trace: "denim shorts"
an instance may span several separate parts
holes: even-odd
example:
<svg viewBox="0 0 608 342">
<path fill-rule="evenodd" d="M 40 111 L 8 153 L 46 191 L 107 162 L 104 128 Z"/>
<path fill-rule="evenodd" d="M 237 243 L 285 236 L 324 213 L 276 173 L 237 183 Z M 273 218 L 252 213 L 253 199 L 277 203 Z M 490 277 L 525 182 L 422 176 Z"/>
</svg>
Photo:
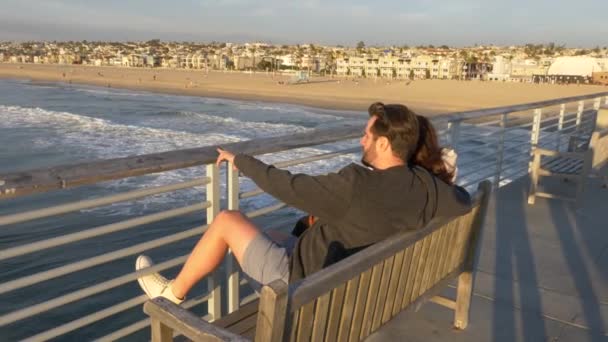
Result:
<svg viewBox="0 0 608 342">
<path fill-rule="evenodd" d="M 252 288 L 259 293 L 262 286 L 270 283 L 275 280 L 282 280 L 287 284 L 289 279 L 289 259 L 298 238 L 292 235 L 284 242 L 280 244 L 274 241 L 269 237 L 265 233 L 261 232 L 250 242 L 245 251 L 241 267 Z"/>
</svg>

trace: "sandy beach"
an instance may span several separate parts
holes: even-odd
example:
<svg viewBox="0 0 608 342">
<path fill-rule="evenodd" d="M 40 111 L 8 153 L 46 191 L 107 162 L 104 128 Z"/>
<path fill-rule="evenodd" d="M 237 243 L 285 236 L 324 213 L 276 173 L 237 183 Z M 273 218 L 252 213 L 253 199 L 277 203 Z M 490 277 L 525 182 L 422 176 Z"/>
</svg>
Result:
<svg viewBox="0 0 608 342">
<path fill-rule="evenodd" d="M 297 104 L 330 109 L 364 111 L 374 101 L 406 104 L 418 112 L 427 115 L 524 103 L 549 99 L 608 91 L 608 87 L 588 85 L 544 85 L 515 83 L 435 80 L 397 81 L 365 79 L 354 80 L 341 77 L 314 77 L 308 83 L 290 84 L 291 76 L 261 72 L 253 73 L 212 71 L 208 73 L 200 70 L 123 68 L 117 67 L 100 67 L 67 65 L 0 64 L 0 78 L 29 79 L 35 81 L 50 81 L 83 84 L 175 94 L 248 100 L 256 100 Z"/>
</svg>

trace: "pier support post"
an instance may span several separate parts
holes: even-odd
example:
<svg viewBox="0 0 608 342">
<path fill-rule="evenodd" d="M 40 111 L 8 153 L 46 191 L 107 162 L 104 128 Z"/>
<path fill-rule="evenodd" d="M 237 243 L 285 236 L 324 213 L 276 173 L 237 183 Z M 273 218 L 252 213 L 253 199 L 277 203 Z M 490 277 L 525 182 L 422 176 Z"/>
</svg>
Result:
<svg viewBox="0 0 608 342">
<path fill-rule="evenodd" d="M 582 116 L 584 111 L 584 101 L 579 101 L 578 103 L 578 107 L 576 117 L 576 128 L 575 130 L 576 134 L 580 133 L 580 125 L 582 120 Z"/>
<path fill-rule="evenodd" d="M 558 131 L 556 135 L 556 150 L 558 151 L 560 150 L 561 140 L 562 136 L 561 135 L 563 128 L 565 113 L 565 104 L 561 104 L 560 106 L 560 110 L 558 122 Z"/>
<path fill-rule="evenodd" d="M 207 199 L 211 204 L 209 208 L 207 208 L 207 224 L 209 225 L 220 212 L 220 198 L 219 175 L 218 167 L 214 164 L 208 164 L 206 167 L 207 176 L 210 180 L 206 187 L 206 193 Z M 210 294 L 210 298 L 208 301 L 208 311 L 212 318 L 212 320 L 216 320 L 221 317 L 221 290 L 220 283 L 217 276 L 217 271 L 208 277 L 208 286 Z"/>
<path fill-rule="evenodd" d="M 460 133 L 461 121 L 450 121 L 448 124 L 448 143 L 456 152 L 458 141 L 459 143 Z"/>
<path fill-rule="evenodd" d="M 504 157 L 504 146 L 505 134 L 507 119 L 507 113 L 501 115 L 501 119 L 500 124 L 501 129 L 497 147 L 497 164 L 496 173 L 494 179 L 494 188 L 496 189 L 499 187 L 502 170 L 502 166 Z"/>
<path fill-rule="evenodd" d="M 240 285 L 239 273 L 234 256 L 229 251 L 227 258 L 227 275 L 228 279 L 227 283 L 228 285 L 227 289 L 228 297 L 228 313 L 231 313 L 240 307 L 240 293 L 239 289 Z M 227 205 L 229 210 L 239 210 L 239 174 L 238 170 L 235 170 L 232 164 L 227 164 L 227 195 L 228 201 Z"/>
</svg>

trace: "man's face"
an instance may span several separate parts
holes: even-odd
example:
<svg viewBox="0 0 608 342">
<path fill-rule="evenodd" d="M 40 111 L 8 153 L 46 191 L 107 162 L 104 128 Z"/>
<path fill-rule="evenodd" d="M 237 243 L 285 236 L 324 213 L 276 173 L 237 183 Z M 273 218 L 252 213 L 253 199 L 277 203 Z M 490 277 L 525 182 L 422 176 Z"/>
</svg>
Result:
<svg viewBox="0 0 608 342">
<path fill-rule="evenodd" d="M 362 148 L 362 163 L 367 166 L 373 168 L 373 162 L 378 158 L 378 153 L 376 150 L 376 144 L 377 140 L 371 131 L 371 128 L 378 117 L 372 116 L 368 121 L 363 135 L 360 141 Z"/>
</svg>

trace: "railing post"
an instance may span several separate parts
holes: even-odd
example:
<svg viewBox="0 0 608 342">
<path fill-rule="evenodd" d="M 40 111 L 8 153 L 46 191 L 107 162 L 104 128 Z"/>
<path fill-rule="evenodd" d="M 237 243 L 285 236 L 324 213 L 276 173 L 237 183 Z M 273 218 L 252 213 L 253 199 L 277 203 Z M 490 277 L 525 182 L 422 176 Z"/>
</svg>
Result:
<svg viewBox="0 0 608 342">
<path fill-rule="evenodd" d="M 530 157 L 531 157 L 529 165 L 529 170 L 528 170 L 530 173 L 530 170 L 532 158 L 534 154 L 534 150 L 537 146 L 539 141 L 540 135 L 540 128 L 542 116 L 542 108 L 538 108 L 534 110 L 533 122 L 531 134 L 531 144 Z"/>
<path fill-rule="evenodd" d="M 561 104 L 560 106 L 560 110 L 558 122 L 558 131 L 556 135 L 556 150 L 558 151 L 560 150 L 561 140 L 562 136 L 561 135 L 562 129 L 563 131 L 563 126 L 565 114 L 565 104 Z"/>
<path fill-rule="evenodd" d="M 576 127 L 575 132 L 578 134 L 580 130 L 580 125 L 582 120 L 582 116 L 584 111 L 584 101 L 579 101 L 578 106 L 576 118 Z"/>
<path fill-rule="evenodd" d="M 497 167 L 495 176 L 494 181 L 494 188 L 496 189 L 500 186 L 500 181 L 504 156 L 504 146 L 505 134 L 507 119 L 507 113 L 501 114 L 501 120 L 500 125 L 501 129 L 497 149 Z"/>
<path fill-rule="evenodd" d="M 240 307 L 240 286 L 239 273 L 234 256 L 229 252 L 227 259 L 227 273 L 228 279 L 227 283 L 228 301 L 228 314 L 236 310 Z M 227 205 L 229 210 L 239 210 L 239 174 L 238 170 L 235 170 L 232 164 L 227 164 L 227 197 L 228 201 Z"/>
<path fill-rule="evenodd" d="M 214 164 L 208 164 L 206 167 L 207 176 L 210 180 L 206 187 L 206 192 L 207 200 L 212 204 L 207 210 L 207 224 L 210 225 L 220 211 L 220 201 L 219 172 L 218 167 Z M 217 276 L 217 272 L 215 272 L 210 276 L 208 278 L 208 286 L 210 294 L 210 298 L 208 301 L 208 311 L 213 320 L 216 320 L 221 317 L 221 285 Z"/>
<path fill-rule="evenodd" d="M 459 121 L 450 121 L 448 124 L 448 143 L 451 147 L 452 149 L 457 150 L 457 144 L 459 143 L 460 133 L 461 121 L 457 120 Z"/>
</svg>

